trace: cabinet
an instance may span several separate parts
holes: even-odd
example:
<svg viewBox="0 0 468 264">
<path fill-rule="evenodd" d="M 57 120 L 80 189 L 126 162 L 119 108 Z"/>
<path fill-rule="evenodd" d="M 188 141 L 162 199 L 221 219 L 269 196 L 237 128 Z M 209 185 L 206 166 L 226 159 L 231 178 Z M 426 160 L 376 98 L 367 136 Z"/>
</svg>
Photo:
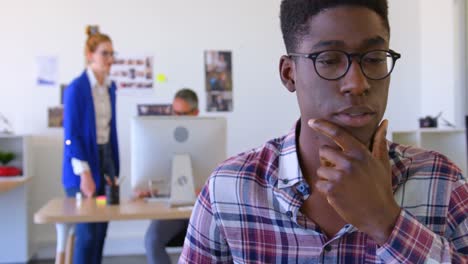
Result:
<svg viewBox="0 0 468 264">
<path fill-rule="evenodd" d="M 17 157 L 7 165 L 18 167 L 22 170 L 22 175 L 13 177 L 0 177 L 0 248 L 2 253 L 0 255 L 0 263 L 26 263 L 31 257 L 31 248 L 29 234 L 30 228 L 32 224 L 32 219 L 29 207 L 28 183 L 30 179 L 30 169 L 31 167 L 29 153 L 29 140 L 27 136 L 5 135 L 0 135 L 0 151 L 6 151 L 13 152 Z"/>
<path fill-rule="evenodd" d="M 467 162 L 467 147 L 465 130 L 457 129 L 423 128 L 425 129 L 421 129 L 408 131 L 394 131 L 392 134 L 392 141 L 399 144 L 410 145 L 429 150 L 433 150 L 443 154 L 455 163 L 463 172 L 466 176 Z"/>
</svg>

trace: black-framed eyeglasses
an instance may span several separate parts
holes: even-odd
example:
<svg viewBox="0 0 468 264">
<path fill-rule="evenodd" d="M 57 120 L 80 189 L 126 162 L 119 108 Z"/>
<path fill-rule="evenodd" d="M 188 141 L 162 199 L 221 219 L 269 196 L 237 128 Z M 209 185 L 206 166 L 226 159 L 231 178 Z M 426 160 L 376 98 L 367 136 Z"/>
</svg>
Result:
<svg viewBox="0 0 468 264">
<path fill-rule="evenodd" d="M 357 62 L 360 66 L 362 72 L 368 79 L 375 80 L 381 80 L 386 78 L 390 75 L 394 68 L 396 61 L 401 58 L 400 54 L 392 50 L 373 50 L 362 53 L 349 53 L 339 50 L 326 50 L 324 51 L 309 54 L 297 53 L 289 53 L 288 57 L 300 57 L 307 58 L 313 61 L 314 67 L 317 74 L 322 78 L 328 80 L 337 80 L 345 76 L 349 70 L 353 61 L 353 57 L 358 58 Z"/>
</svg>

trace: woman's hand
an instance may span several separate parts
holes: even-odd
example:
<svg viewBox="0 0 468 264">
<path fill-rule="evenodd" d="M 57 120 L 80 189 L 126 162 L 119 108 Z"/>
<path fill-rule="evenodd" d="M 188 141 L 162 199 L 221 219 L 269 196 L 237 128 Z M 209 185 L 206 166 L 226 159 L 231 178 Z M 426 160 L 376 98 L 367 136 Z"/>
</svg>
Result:
<svg viewBox="0 0 468 264">
<path fill-rule="evenodd" d="M 81 191 L 86 198 L 90 198 L 93 197 L 94 193 L 95 193 L 96 189 L 95 183 L 90 171 L 85 171 L 79 176 L 81 176 L 81 180 L 80 187 Z"/>
</svg>

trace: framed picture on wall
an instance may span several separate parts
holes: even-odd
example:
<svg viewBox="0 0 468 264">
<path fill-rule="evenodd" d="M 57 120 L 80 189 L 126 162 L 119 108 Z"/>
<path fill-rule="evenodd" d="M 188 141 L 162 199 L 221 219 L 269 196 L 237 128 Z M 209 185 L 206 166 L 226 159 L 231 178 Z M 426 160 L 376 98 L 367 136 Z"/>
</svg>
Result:
<svg viewBox="0 0 468 264">
<path fill-rule="evenodd" d="M 205 51 L 204 55 L 205 61 L 205 84 L 207 95 L 207 112 L 229 112 L 233 110 L 233 98 L 232 94 L 233 90 L 232 73 L 232 53 L 229 51 Z"/>
<path fill-rule="evenodd" d="M 63 106 L 59 106 L 55 107 L 49 107 L 48 110 L 48 127 L 51 128 L 58 128 L 63 127 Z"/>
<path fill-rule="evenodd" d="M 137 106 L 138 116 L 165 116 L 172 115 L 172 105 L 170 104 L 140 104 L 138 105 Z"/>
</svg>

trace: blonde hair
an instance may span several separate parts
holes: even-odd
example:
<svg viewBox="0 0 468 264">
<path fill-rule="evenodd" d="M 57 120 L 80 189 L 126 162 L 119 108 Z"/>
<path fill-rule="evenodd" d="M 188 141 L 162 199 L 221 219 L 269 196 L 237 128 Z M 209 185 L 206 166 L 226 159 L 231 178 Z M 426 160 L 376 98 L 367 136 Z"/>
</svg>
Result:
<svg viewBox="0 0 468 264">
<path fill-rule="evenodd" d="M 112 42 L 111 38 L 107 35 L 99 32 L 99 28 L 98 26 L 94 26 L 88 25 L 86 28 L 86 33 L 88 37 L 86 43 L 85 49 L 85 53 L 86 55 L 89 51 L 91 53 L 95 52 L 99 44 L 106 42 Z"/>
</svg>

